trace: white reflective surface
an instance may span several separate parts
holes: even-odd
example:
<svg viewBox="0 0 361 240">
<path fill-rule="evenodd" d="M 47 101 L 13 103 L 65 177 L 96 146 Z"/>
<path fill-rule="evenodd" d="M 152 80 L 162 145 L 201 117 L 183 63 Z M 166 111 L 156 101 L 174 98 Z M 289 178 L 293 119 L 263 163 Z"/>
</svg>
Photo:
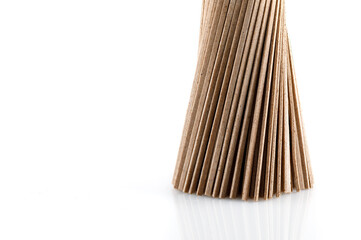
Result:
<svg viewBox="0 0 361 240">
<path fill-rule="evenodd" d="M 251 239 L 317 239 L 317 233 L 312 222 L 310 211 L 310 207 L 312 195 L 312 191 L 304 191 L 298 193 L 285 195 L 279 198 L 268 201 L 252 202 L 244 202 L 240 200 L 216 199 L 205 197 L 198 197 L 193 195 L 183 194 L 177 192 L 173 194 L 176 208 L 179 235 L 179 239 Z"/>
</svg>

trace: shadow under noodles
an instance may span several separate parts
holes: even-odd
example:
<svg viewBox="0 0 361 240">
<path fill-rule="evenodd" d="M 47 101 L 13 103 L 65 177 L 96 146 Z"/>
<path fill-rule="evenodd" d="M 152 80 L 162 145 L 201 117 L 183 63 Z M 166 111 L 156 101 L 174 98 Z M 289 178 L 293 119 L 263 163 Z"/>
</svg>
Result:
<svg viewBox="0 0 361 240">
<path fill-rule="evenodd" d="M 207 197 L 187 194 L 175 191 L 174 196 L 178 222 L 177 226 L 179 239 L 205 239 L 209 240 L 214 239 L 221 240 L 234 239 L 244 239 L 248 240 L 259 239 L 304 239 L 308 227 L 304 224 L 308 223 L 309 211 L 309 206 L 312 190 L 307 190 L 296 193 L 280 195 L 282 196 L 265 201 L 254 202 L 250 201 L 245 202 L 239 199 L 215 199 Z M 311 238 L 308 235 L 307 239 Z"/>
</svg>

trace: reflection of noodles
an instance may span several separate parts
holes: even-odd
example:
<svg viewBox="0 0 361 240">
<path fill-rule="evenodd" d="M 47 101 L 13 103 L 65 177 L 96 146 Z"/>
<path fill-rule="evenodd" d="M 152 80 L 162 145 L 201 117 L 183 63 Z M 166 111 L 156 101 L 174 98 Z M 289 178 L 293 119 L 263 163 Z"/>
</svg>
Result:
<svg viewBox="0 0 361 240">
<path fill-rule="evenodd" d="M 209 240 L 214 239 L 244 239 L 248 240 L 259 239 L 293 239 L 301 239 L 304 227 L 304 222 L 307 216 L 308 205 L 310 196 L 310 191 L 306 191 L 295 194 L 290 194 L 280 198 L 269 201 L 253 202 L 245 202 L 223 199 L 222 200 L 179 193 L 174 194 L 179 222 L 180 239 L 205 239 Z"/>
</svg>

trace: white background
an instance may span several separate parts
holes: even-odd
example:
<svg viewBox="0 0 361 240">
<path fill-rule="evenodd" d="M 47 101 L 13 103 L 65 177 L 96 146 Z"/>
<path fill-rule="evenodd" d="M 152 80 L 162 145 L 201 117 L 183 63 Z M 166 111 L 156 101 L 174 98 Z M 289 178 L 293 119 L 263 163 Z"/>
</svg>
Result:
<svg viewBox="0 0 361 240">
<path fill-rule="evenodd" d="M 292 45 L 301 100 L 316 184 L 313 190 L 287 195 L 277 199 L 255 203 L 236 200 L 222 200 L 186 195 L 173 189 L 171 183 L 196 64 L 198 36 L 202 0 L 171 1 L 167 0 L 136 1 L 116 0 L 1 0 L 0 5 L 0 239 L 18 239 L 291 239 L 361 239 L 360 231 L 361 107 L 361 50 L 360 43 L 361 5 L 359 1 L 313 0 L 286 0 L 287 22 Z"/>
</svg>

